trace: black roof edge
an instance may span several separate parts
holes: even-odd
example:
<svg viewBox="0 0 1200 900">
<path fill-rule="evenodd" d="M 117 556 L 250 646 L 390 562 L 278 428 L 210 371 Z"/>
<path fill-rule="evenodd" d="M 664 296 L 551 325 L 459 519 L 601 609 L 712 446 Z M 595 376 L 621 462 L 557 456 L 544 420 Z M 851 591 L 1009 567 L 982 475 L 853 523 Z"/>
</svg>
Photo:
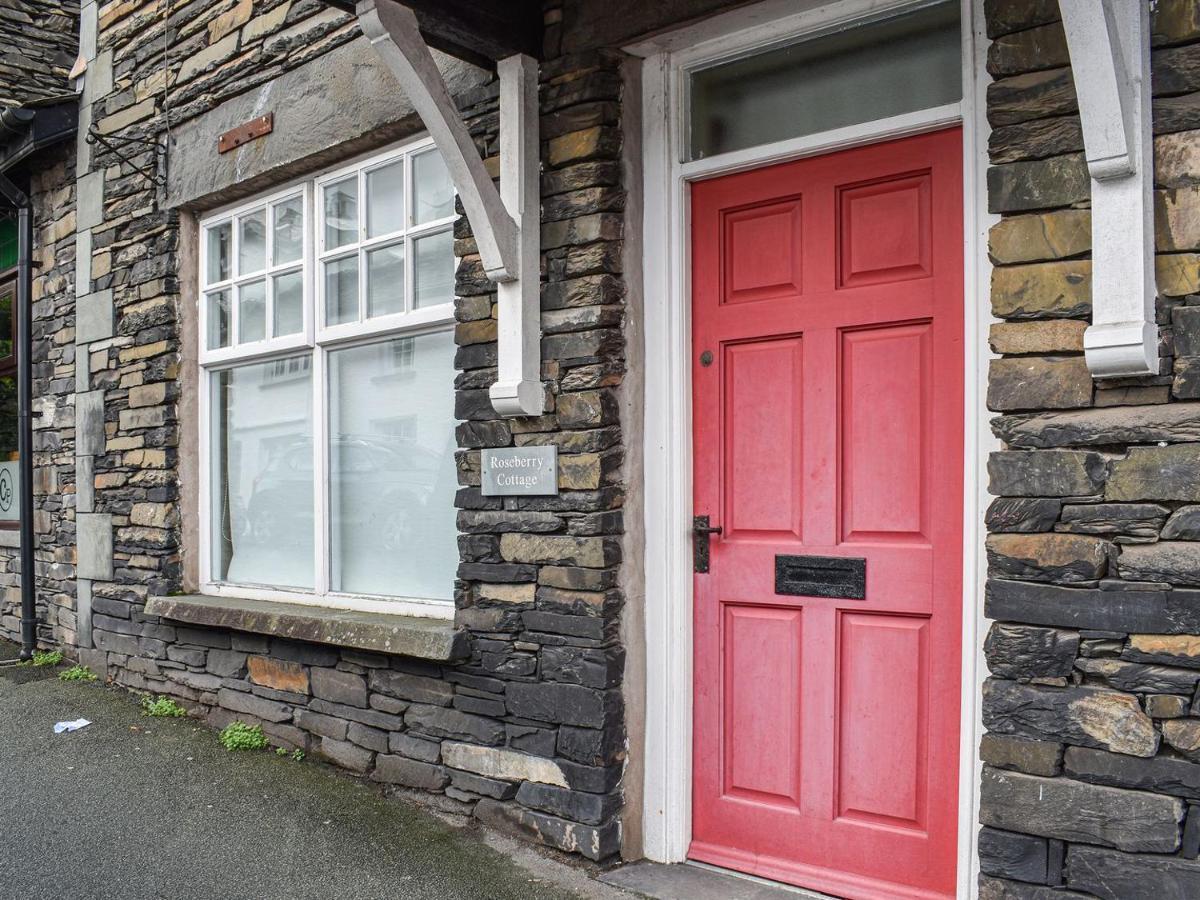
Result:
<svg viewBox="0 0 1200 900">
<path fill-rule="evenodd" d="M 520 52 L 540 60 L 542 54 L 541 38 L 542 18 L 540 3 L 535 0 L 508 0 L 504 5 L 494 5 L 491 0 L 389 0 L 407 7 L 415 13 L 423 36 L 429 46 L 482 68 L 495 71 L 497 60 Z M 321 0 L 325 5 L 356 15 L 356 0 Z"/>
<path fill-rule="evenodd" d="M 77 131 L 78 103 L 74 98 L 57 104 L 34 107 L 0 107 L 0 173 L 8 172 L 40 150 L 58 143 L 72 136 Z"/>
</svg>

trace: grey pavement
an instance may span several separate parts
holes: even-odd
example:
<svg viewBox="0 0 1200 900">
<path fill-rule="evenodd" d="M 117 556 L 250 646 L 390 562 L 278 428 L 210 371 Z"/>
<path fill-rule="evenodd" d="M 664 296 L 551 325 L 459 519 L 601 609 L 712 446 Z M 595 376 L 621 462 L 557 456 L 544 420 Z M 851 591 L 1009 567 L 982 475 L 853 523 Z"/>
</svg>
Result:
<svg viewBox="0 0 1200 900">
<path fill-rule="evenodd" d="M 98 684 L 63 683 L 53 670 L 0 667 L 0 899 L 203 900 L 210 898 L 393 900 L 627 898 L 631 895 L 593 881 L 590 870 L 565 864 L 525 845 L 478 827 L 459 825 L 315 762 L 297 762 L 268 753 L 230 753 L 219 745 L 214 731 L 194 720 L 145 718 L 131 694 Z M 76 733 L 53 735 L 54 722 L 83 716 L 95 724 Z M 0 659 L 14 656 L 12 645 L 0 642 Z"/>
</svg>

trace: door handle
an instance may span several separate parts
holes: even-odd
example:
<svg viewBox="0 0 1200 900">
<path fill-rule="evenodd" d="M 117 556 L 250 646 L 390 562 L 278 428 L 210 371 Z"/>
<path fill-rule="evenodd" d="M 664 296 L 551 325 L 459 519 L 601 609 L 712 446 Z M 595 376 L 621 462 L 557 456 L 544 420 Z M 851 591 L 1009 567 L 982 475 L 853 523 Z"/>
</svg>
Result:
<svg viewBox="0 0 1200 900">
<path fill-rule="evenodd" d="M 708 573 L 710 566 L 710 536 L 714 534 L 719 535 L 723 532 L 722 527 L 710 525 L 710 518 L 707 514 L 693 517 L 693 535 L 694 573 Z"/>
</svg>

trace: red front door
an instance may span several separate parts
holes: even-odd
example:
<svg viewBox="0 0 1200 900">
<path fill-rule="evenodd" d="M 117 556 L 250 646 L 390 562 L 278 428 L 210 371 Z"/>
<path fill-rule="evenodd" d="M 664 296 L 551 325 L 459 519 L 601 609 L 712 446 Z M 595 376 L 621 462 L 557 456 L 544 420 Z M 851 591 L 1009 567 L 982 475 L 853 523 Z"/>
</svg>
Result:
<svg viewBox="0 0 1200 900">
<path fill-rule="evenodd" d="M 711 541 L 711 571 L 695 575 L 694 809 L 692 858 L 850 898 L 947 897 L 955 893 L 960 677 L 963 430 L 963 308 L 961 132 L 954 128 L 701 182 L 692 188 L 694 448 L 694 511 L 724 530 Z"/>
</svg>

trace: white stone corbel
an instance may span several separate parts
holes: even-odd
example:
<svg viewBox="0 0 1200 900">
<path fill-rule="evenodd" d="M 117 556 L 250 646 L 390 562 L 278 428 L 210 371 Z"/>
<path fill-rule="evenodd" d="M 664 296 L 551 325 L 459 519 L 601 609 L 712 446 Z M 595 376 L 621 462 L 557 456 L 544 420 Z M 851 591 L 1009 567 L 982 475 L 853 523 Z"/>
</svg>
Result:
<svg viewBox="0 0 1200 900">
<path fill-rule="evenodd" d="M 1092 269 L 1092 322 L 1083 335 L 1088 369 L 1095 378 L 1159 373 L 1158 333 L 1155 321 L 1153 162 L 1150 80 L 1149 5 L 1145 0 L 1059 0 L 1078 100 L 1091 187 Z"/>
<path fill-rule="evenodd" d="M 544 411 L 545 393 L 540 380 L 540 208 L 537 62 L 529 56 L 516 55 L 498 61 L 500 96 L 500 186 L 497 190 L 450 95 L 412 11 L 394 0 L 359 0 L 356 10 L 362 31 L 400 83 L 442 155 L 472 227 L 485 273 L 497 285 L 498 379 L 489 392 L 493 406 L 502 416 L 540 415 Z"/>
</svg>

